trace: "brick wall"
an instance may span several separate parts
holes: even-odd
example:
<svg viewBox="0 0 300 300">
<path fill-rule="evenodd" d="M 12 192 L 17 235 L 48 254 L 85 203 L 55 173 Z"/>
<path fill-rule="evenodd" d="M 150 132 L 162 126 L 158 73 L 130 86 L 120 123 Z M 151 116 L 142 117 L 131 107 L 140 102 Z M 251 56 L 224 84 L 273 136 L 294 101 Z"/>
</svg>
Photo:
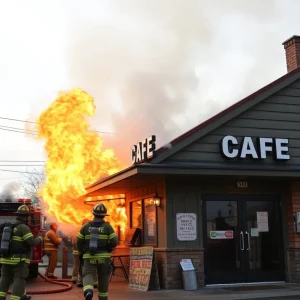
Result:
<svg viewBox="0 0 300 300">
<path fill-rule="evenodd" d="M 288 278 L 290 282 L 295 283 L 300 283 L 300 233 L 295 233 L 294 224 L 294 217 L 296 212 L 300 212 L 300 181 L 296 182 L 292 182 L 290 185 L 287 197 L 288 215 L 288 263 L 289 271 Z"/>
<path fill-rule="evenodd" d="M 154 248 L 154 253 L 158 271 L 158 279 L 154 277 L 153 281 L 158 280 L 160 285 L 160 289 L 183 289 L 183 284 L 181 267 L 179 263 L 180 259 L 191 259 L 195 268 L 197 271 L 197 275 L 198 287 L 204 287 L 204 249 L 174 249 L 158 248 Z M 113 254 L 118 255 L 129 255 L 130 251 L 130 247 L 117 247 Z M 122 257 L 122 261 L 127 271 L 127 274 L 129 274 L 129 257 Z M 120 263 L 117 258 L 115 261 L 115 265 L 119 267 Z M 122 275 L 121 270 L 117 270 L 115 275 Z"/>
<path fill-rule="evenodd" d="M 158 270 L 160 285 L 162 289 L 183 289 L 183 284 L 181 267 L 179 263 L 180 259 L 191 259 L 195 268 L 197 269 L 197 275 L 198 287 L 204 287 L 204 249 L 173 249 L 159 248 L 155 248 L 155 254 Z"/>
<path fill-rule="evenodd" d="M 287 71 L 290 72 L 299 67 L 300 65 L 300 36 L 293 36 L 293 37 L 283 43 L 285 49 L 286 55 L 286 57 Z"/>
</svg>

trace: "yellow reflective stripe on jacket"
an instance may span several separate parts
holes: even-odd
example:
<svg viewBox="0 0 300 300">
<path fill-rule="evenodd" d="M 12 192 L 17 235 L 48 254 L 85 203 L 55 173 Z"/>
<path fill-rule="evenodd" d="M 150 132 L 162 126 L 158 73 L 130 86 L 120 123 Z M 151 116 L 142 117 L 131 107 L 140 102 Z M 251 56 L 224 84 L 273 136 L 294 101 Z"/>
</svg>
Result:
<svg viewBox="0 0 300 300">
<path fill-rule="evenodd" d="M 23 240 L 25 241 L 29 238 L 34 236 L 33 235 L 30 231 L 30 233 L 28 233 L 23 236 Z"/>
<path fill-rule="evenodd" d="M 58 250 L 58 246 L 53 244 L 51 240 L 46 236 L 44 242 L 45 240 L 44 245 L 44 249 L 47 251 L 51 251 L 56 250 L 54 251 Z"/>
<path fill-rule="evenodd" d="M 88 253 L 84 254 L 83 257 L 85 259 L 90 259 L 105 258 L 110 258 L 111 254 L 108 252 L 101 252 L 103 253 L 99 253 L 92 255 Z"/>
<path fill-rule="evenodd" d="M 0 264 L 13 265 L 15 265 L 21 262 L 22 261 L 23 261 L 29 264 L 30 263 L 30 259 L 26 258 L 10 257 L 12 258 L 0 258 Z"/>
<path fill-rule="evenodd" d="M 12 240 L 20 242 L 23 242 L 23 238 L 18 236 L 12 236 Z"/>
<path fill-rule="evenodd" d="M 79 251 L 77 250 L 73 250 L 72 254 L 77 255 L 79 255 Z"/>
<path fill-rule="evenodd" d="M 109 235 L 109 239 L 111 239 L 117 236 L 115 235 L 117 234 L 113 233 Z"/>
<path fill-rule="evenodd" d="M 77 236 L 79 239 L 84 239 L 84 236 L 79 232 Z"/>
<path fill-rule="evenodd" d="M 7 293 L 5 292 L 1 292 L 0 290 L 0 297 L 2 297 L 6 298 Z"/>
<path fill-rule="evenodd" d="M 108 236 L 106 235 L 98 235 L 98 239 L 105 240 L 109 239 L 108 238 Z M 86 240 L 90 239 L 90 235 L 86 235 L 85 238 Z"/>
<path fill-rule="evenodd" d="M 108 296 L 108 292 L 104 293 L 105 292 L 98 292 L 98 296 L 101 297 L 107 297 Z"/>
</svg>

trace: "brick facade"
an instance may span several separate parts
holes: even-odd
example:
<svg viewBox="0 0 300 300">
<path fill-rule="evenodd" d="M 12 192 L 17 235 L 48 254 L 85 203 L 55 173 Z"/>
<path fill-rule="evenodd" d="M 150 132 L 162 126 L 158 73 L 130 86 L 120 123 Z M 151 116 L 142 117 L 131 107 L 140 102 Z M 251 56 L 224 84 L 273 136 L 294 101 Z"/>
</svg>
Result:
<svg viewBox="0 0 300 300">
<path fill-rule="evenodd" d="M 158 280 L 160 285 L 160 289 L 182 289 L 183 287 L 182 273 L 181 268 L 179 262 L 182 259 L 191 259 L 196 270 L 197 275 L 198 287 L 204 287 L 204 249 L 174 249 L 158 248 L 154 248 L 155 258 L 157 266 L 159 279 L 155 278 L 154 277 L 153 281 Z M 114 254 L 129 255 L 130 251 L 130 247 L 118 247 L 114 252 Z M 129 257 L 123 257 L 122 261 L 127 271 L 127 274 L 129 274 Z M 119 260 L 115 260 L 115 265 L 119 267 L 120 263 Z M 122 275 L 121 270 L 117 270 L 118 274 Z"/>
<path fill-rule="evenodd" d="M 204 287 L 204 249 L 173 249 L 159 248 L 155 248 L 155 254 L 159 276 L 160 286 L 163 289 L 182 289 L 183 287 L 182 273 L 181 268 L 179 262 L 182 259 L 186 259 L 188 258 L 192 260 L 194 266 L 197 270 L 197 275 L 198 287 Z"/>
<path fill-rule="evenodd" d="M 300 65 L 300 36 L 293 36 L 293 37 L 283 43 L 285 49 L 286 55 L 286 57 L 287 71 L 290 72 L 299 67 Z"/>
<path fill-rule="evenodd" d="M 287 197 L 288 211 L 288 269 L 289 267 L 288 281 L 294 283 L 300 283 L 300 233 L 295 233 L 294 217 L 296 212 L 300 212 L 300 181 L 291 183 Z"/>
</svg>

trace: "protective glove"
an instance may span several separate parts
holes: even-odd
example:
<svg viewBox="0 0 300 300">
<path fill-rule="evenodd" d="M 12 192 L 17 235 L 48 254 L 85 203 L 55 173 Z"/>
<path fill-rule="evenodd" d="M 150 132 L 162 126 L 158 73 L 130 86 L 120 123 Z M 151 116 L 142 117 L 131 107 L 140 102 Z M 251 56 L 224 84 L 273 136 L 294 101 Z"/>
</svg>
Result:
<svg viewBox="0 0 300 300">
<path fill-rule="evenodd" d="M 61 243 L 62 242 L 62 238 L 58 238 L 58 242 Z"/>
</svg>

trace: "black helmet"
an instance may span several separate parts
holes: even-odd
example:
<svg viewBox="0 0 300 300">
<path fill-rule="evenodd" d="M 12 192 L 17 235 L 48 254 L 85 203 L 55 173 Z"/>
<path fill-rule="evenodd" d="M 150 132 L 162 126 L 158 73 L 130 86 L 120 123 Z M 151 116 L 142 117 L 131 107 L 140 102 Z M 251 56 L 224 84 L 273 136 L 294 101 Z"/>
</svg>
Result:
<svg viewBox="0 0 300 300">
<path fill-rule="evenodd" d="M 26 205 L 21 205 L 17 210 L 15 213 L 15 214 L 24 215 L 28 215 L 30 214 L 30 210 L 28 206 Z"/>
<path fill-rule="evenodd" d="M 105 206 L 101 203 L 100 204 L 96 204 L 93 209 L 92 212 L 95 216 L 110 216 L 107 214 L 107 210 Z"/>
</svg>

